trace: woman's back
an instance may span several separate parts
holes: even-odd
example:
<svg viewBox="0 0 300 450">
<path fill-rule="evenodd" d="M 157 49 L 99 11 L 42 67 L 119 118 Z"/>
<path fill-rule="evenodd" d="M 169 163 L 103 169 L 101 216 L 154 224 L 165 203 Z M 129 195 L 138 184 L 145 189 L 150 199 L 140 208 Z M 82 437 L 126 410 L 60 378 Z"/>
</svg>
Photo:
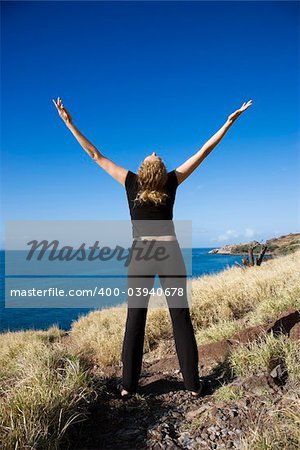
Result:
<svg viewBox="0 0 300 450">
<path fill-rule="evenodd" d="M 125 184 L 131 219 L 133 223 L 133 236 L 136 237 L 144 235 L 175 235 L 173 221 L 173 209 L 178 183 L 175 170 L 168 172 L 166 183 L 164 187 L 164 192 L 168 195 L 164 203 L 158 204 L 151 202 L 137 202 L 135 201 L 139 188 L 137 174 L 136 174 L 129 170 L 126 177 Z M 137 221 L 144 221 L 142 222 L 136 222 Z"/>
</svg>

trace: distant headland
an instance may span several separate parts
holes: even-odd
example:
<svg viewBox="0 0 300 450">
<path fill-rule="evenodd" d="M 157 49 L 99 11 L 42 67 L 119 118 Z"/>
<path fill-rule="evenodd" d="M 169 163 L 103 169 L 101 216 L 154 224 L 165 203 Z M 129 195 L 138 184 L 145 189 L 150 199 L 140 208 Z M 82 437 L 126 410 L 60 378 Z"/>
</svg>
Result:
<svg viewBox="0 0 300 450">
<path fill-rule="evenodd" d="M 254 247 L 253 254 L 259 254 L 263 247 L 267 246 L 267 249 L 264 255 L 279 256 L 289 254 L 295 251 L 300 248 L 300 233 L 290 233 L 287 235 L 283 235 L 279 237 L 276 237 L 269 239 L 264 243 L 256 241 L 245 243 L 226 245 L 222 247 L 211 250 L 207 253 L 218 254 L 247 255 L 250 247 Z"/>
</svg>

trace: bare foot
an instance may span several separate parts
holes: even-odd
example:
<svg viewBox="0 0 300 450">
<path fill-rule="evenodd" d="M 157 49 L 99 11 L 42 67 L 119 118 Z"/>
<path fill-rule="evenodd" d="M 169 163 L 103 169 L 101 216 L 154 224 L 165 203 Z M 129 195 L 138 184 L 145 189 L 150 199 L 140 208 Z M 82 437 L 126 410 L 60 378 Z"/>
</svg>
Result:
<svg viewBox="0 0 300 450">
<path fill-rule="evenodd" d="M 122 396 L 129 394 L 129 391 L 128 391 L 124 389 L 122 389 L 121 393 L 121 397 Z"/>
<path fill-rule="evenodd" d="M 200 394 L 201 390 L 197 391 L 191 391 L 192 395 L 194 396 L 198 396 Z"/>
<path fill-rule="evenodd" d="M 201 382 L 200 389 L 199 387 L 198 391 L 191 391 L 191 394 L 196 397 L 200 396 L 201 393 L 203 389 L 203 385 Z"/>
</svg>

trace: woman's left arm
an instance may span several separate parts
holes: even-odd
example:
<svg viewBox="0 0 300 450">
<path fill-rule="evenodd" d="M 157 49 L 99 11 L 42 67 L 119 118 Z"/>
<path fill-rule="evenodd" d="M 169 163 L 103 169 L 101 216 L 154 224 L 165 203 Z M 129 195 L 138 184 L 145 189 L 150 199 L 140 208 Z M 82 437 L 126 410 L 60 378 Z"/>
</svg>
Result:
<svg viewBox="0 0 300 450">
<path fill-rule="evenodd" d="M 242 107 L 237 110 L 229 116 L 227 120 L 221 128 L 202 146 L 200 150 L 187 160 L 180 166 L 175 170 L 179 184 L 185 180 L 200 164 L 217 145 L 222 139 L 238 117 L 247 109 L 252 105 L 252 99 L 250 101 L 243 103 Z"/>
</svg>

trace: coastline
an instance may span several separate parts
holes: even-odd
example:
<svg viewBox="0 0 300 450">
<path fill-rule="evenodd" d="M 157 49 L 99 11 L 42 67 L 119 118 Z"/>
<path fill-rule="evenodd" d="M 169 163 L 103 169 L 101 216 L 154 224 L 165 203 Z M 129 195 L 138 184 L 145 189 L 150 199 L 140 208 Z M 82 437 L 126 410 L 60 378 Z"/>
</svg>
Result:
<svg viewBox="0 0 300 450">
<path fill-rule="evenodd" d="M 247 252 L 239 253 L 241 252 L 234 253 L 227 251 L 211 251 L 207 253 L 214 254 L 224 255 L 239 256 L 248 256 L 248 254 Z M 274 257 L 274 254 L 271 252 L 267 252 L 266 251 L 265 256 L 269 256 Z M 259 255 L 259 254 L 260 253 L 257 252 L 253 253 L 254 256 Z"/>
</svg>

